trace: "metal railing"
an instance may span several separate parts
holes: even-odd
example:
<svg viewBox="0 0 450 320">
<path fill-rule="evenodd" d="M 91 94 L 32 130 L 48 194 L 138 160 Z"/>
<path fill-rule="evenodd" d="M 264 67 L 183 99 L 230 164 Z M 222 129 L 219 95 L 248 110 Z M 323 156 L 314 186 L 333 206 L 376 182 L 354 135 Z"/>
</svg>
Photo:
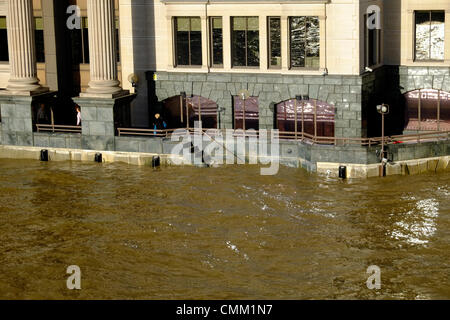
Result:
<svg viewBox="0 0 450 320">
<path fill-rule="evenodd" d="M 81 133 L 82 131 L 82 127 L 80 126 L 69 126 L 65 125 L 45 124 L 36 124 L 37 132 L 42 132 L 63 133 Z"/>
<path fill-rule="evenodd" d="M 305 143 L 317 145 L 341 145 L 372 146 L 379 145 L 382 141 L 382 137 L 361 138 L 333 137 L 317 136 L 302 132 L 278 131 L 278 137 L 282 140 L 288 140 L 301 141 Z M 423 132 L 415 134 L 388 136 L 384 137 L 384 144 L 413 143 L 418 143 L 430 141 L 449 140 L 450 136 L 450 131 L 434 131 L 432 132 Z M 163 130 L 147 129 L 118 128 L 118 136 L 136 136 L 159 137 L 170 138 L 176 129 L 167 129 Z M 235 137 L 243 136 L 246 138 L 259 137 L 259 131 L 255 130 L 248 131 L 240 130 L 234 130 L 233 135 Z M 208 130 L 208 135 L 224 135 L 226 129 L 201 129 L 204 135 Z M 187 130 L 192 133 L 200 129 L 188 128 L 180 128 L 183 130 Z"/>
</svg>

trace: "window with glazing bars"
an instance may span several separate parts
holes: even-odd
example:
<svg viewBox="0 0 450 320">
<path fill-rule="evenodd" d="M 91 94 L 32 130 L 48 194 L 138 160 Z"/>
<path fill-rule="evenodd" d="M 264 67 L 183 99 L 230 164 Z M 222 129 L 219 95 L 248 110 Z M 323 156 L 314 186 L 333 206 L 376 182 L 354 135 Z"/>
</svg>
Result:
<svg viewBox="0 0 450 320">
<path fill-rule="evenodd" d="M 268 33 L 269 39 L 268 37 L 269 53 L 269 68 L 281 68 L 281 21 L 280 17 L 268 17 Z"/>
<path fill-rule="evenodd" d="M 319 18 L 314 16 L 303 16 L 299 17 L 290 17 L 289 20 L 290 42 L 290 68 L 303 68 L 318 69 L 320 65 L 320 41 Z"/>
<path fill-rule="evenodd" d="M 201 27 L 201 19 L 198 17 L 174 17 L 175 43 L 175 62 L 176 66 L 202 66 L 202 50 Z"/>
<path fill-rule="evenodd" d="M 223 26 L 221 17 L 210 17 L 210 38 L 211 46 L 210 44 L 211 52 L 211 65 L 215 67 L 223 67 Z"/>
<path fill-rule="evenodd" d="M 4 17 L 0 17 L 0 61 L 6 62 L 9 61 L 8 44 L 7 36 L 7 32 L 6 17 L 2 16 Z"/>
<path fill-rule="evenodd" d="M 259 52 L 259 17 L 232 17 L 232 61 L 233 67 L 259 67 L 260 63 Z"/>
<path fill-rule="evenodd" d="M 415 11 L 415 60 L 444 60 L 444 53 L 445 23 L 445 11 Z"/>
</svg>

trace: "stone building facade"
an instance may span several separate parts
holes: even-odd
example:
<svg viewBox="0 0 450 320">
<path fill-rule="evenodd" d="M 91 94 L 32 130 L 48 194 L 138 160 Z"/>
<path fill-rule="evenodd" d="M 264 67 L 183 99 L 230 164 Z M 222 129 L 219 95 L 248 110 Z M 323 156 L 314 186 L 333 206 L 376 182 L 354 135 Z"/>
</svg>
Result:
<svg viewBox="0 0 450 320">
<path fill-rule="evenodd" d="M 233 97 L 242 89 L 248 90 L 251 96 L 259 97 L 259 129 L 275 128 L 275 105 L 300 95 L 328 103 L 334 107 L 334 137 L 360 138 L 380 135 L 380 118 L 375 108 L 378 103 L 391 104 L 391 113 L 387 121 L 387 133 L 398 134 L 403 131 L 405 109 L 403 95 L 413 90 L 432 89 L 450 92 L 450 45 L 430 49 L 438 54 L 437 59 L 417 59 L 415 40 L 418 14 L 430 14 L 430 22 L 436 20 L 445 45 L 450 40 L 450 3 L 446 0 L 263 0 L 253 1 L 209 0 L 182 1 L 178 0 L 0 0 L 0 22 L 5 21 L 6 31 L 0 34 L 7 37 L 9 60 L 0 62 L 1 137 L 4 144 L 35 145 L 35 107 L 55 100 L 68 113 L 69 121 L 75 103 L 82 107 L 81 148 L 114 150 L 117 109 L 129 108 L 129 127 L 150 128 L 155 103 L 184 93 L 200 96 L 215 102 L 221 111 L 219 127 L 233 128 Z M 258 51 L 258 64 L 250 66 L 235 66 L 234 19 L 254 17 L 253 31 L 257 29 Z M 176 38 L 177 18 L 197 18 L 196 32 L 201 44 L 195 53 L 201 62 L 195 65 L 179 65 Z M 315 18 L 317 33 L 310 65 L 298 66 L 293 62 L 295 37 L 292 18 Z M 221 18 L 221 64 L 213 63 L 212 18 Z M 81 20 L 80 41 L 73 42 L 73 32 L 67 29 L 67 22 L 73 12 L 67 10 L 72 5 L 78 6 Z M 37 23 L 42 17 L 45 62 L 37 62 Z M 371 32 L 366 26 L 368 7 L 380 13 L 380 30 Z M 273 58 L 271 18 L 278 22 L 277 37 L 279 53 Z M 83 62 L 73 61 L 73 51 L 83 51 Z M 136 75 L 137 82 L 129 81 L 131 75 Z M 73 47 L 74 42 L 82 47 Z"/>
</svg>

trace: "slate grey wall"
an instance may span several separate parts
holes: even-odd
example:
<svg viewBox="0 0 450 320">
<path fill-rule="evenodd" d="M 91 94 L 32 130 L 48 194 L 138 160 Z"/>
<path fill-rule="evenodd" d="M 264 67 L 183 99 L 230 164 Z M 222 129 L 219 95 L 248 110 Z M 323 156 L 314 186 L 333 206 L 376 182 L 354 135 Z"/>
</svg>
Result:
<svg viewBox="0 0 450 320">
<path fill-rule="evenodd" d="M 400 83 L 401 89 L 403 93 L 419 89 L 431 89 L 442 90 L 450 93 L 450 67 L 415 67 L 399 66 Z"/>
<path fill-rule="evenodd" d="M 188 95 L 199 95 L 214 101 L 221 107 L 225 107 L 225 112 L 221 115 L 222 128 L 232 128 L 233 124 L 232 103 L 232 96 L 236 95 L 242 89 L 248 89 L 251 95 L 259 97 L 260 129 L 272 129 L 274 122 L 274 104 L 293 98 L 297 95 L 308 95 L 313 99 L 317 99 L 328 103 L 336 107 L 336 124 L 335 133 L 336 137 L 361 137 L 364 133 L 361 123 L 361 108 L 362 78 L 358 76 L 336 76 L 332 75 L 324 76 L 311 76 L 238 73 L 217 73 L 201 74 L 165 72 L 157 72 L 158 78 L 156 82 L 156 95 L 160 101 L 178 95 L 183 91 Z"/>
<path fill-rule="evenodd" d="M 18 96 L 0 95 L 0 104 L 1 120 L 2 124 L 1 128 L 2 132 L 2 144 L 7 145 L 33 146 L 33 124 L 32 105 L 44 102 L 54 97 L 54 92 L 51 92 L 33 96 Z"/>
</svg>

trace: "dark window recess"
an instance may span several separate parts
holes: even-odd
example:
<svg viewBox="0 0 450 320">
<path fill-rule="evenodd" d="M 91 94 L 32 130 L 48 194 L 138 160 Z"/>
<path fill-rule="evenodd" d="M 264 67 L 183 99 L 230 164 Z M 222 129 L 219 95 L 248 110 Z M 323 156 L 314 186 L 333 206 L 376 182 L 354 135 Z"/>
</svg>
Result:
<svg viewBox="0 0 450 320">
<path fill-rule="evenodd" d="M 269 31 L 269 66 L 275 68 L 281 68 L 281 21 L 279 17 L 268 17 Z"/>
<path fill-rule="evenodd" d="M 304 100 L 296 102 L 294 98 L 280 103 L 277 106 L 277 128 L 282 132 L 295 132 L 295 106 L 297 106 L 297 132 L 302 132 L 302 124 L 304 124 L 304 132 L 311 135 L 315 134 L 314 125 L 315 104 L 316 106 L 317 137 L 334 137 L 335 133 L 335 107 L 320 100 Z"/>
<path fill-rule="evenodd" d="M 223 66 L 223 31 L 222 18 L 218 17 L 212 17 L 210 22 L 211 24 L 211 46 L 212 66 Z"/>
<path fill-rule="evenodd" d="M 445 28 L 445 11 L 415 11 L 415 60 L 444 60 L 444 50 Z"/>
<path fill-rule="evenodd" d="M 260 65 L 259 58 L 259 17 L 232 17 L 232 58 L 233 66 L 238 67 L 257 67 Z"/>
<path fill-rule="evenodd" d="M 253 129 L 255 130 L 259 130 L 259 101 L 258 97 L 249 97 L 245 102 L 238 96 L 234 96 L 233 99 L 234 105 L 233 103 L 234 111 L 234 129 L 244 129 L 244 108 L 245 110 L 245 130 Z"/>
<path fill-rule="evenodd" d="M 375 13 L 368 16 L 364 14 L 364 57 L 365 67 L 371 67 L 377 65 L 381 62 L 381 30 L 377 29 L 369 29 L 367 26 L 367 22 Z"/>
<path fill-rule="evenodd" d="M 72 55 L 72 60 L 73 64 L 89 64 L 89 41 L 88 22 L 88 18 L 83 16 L 82 21 L 81 30 L 77 29 L 70 30 Z"/>
<path fill-rule="evenodd" d="M 35 24 L 35 39 L 36 57 L 36 61 L 39 63 L 44 63 L 45 61 L 45 52 L 44 39 L 43 18 L 41 17 L 36 17 L 34 18 Z"/>
<path fill-rule="evenodd" d="M 5 61 L 3 62 L 9 61 L 8 45 L 7 34 L 6 17 L 0 17 L 0 61 Z"/>
<path fill-rule="evenodd" d="M 320 41 L 319 18 L 311 16 L 305 17 L 290 17 L 289 21 L 290 31 L 290 64 L 291 68 L 305 68 L 318 69 L 320 65 Z"/>
<path fill-rule="evenodd" d="M 116 48 L 116 52 L 117 58 L 116 56 L 117 62 L 119 62 L 121 61 L 120 52 L 120 41 L 119 24 L 119 20 L 117 17 L 115 20 L 115 34 Z"/>
<path fill-rule="evenodd" d="M 176 65 L 179 66 L 202 65 L 202 50 L 201 27 L 201 19 L 197 17 L 177 17 L 174 22 L 175 24 L 175 47 Z"/>
</svg>

